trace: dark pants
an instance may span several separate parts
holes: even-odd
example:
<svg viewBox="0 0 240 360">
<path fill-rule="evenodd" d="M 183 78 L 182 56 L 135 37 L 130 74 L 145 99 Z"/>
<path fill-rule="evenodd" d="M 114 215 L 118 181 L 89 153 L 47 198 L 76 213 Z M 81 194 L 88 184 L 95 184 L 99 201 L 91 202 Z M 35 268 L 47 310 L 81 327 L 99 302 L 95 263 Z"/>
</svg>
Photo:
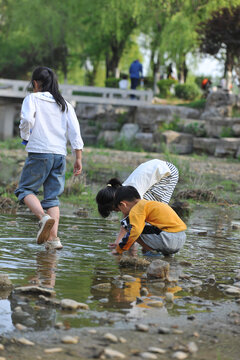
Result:
<svg viewBox="0 0 240 360">
<path fill-rule="evenodd" d="M 137 78 L 131 78 L 131 89 L 134 90 L 136 89 L 139 84 L 139 79 Z M 134 99 L 137 97 L 134 95 L 129 96 L 132 98 L 130 99 Z"/>
</svg>

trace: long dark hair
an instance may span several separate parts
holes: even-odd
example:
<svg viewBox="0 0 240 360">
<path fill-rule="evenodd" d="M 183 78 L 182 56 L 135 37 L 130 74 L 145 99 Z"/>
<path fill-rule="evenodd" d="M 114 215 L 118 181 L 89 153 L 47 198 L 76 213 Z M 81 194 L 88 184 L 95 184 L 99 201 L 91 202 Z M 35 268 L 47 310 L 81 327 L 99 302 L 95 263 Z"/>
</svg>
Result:
<svg viewBox="0 0 240 360">
<path fill-rule="evenodd" d="M 122 186 L 122 185 L 121 181 L 116 178 L 112 178 L 107 182 L 107 186 L 99 191 L 96 197 L 96 201 L 98 205 L 98 210 L 101 216 L 105 218 L 109 216 L 111 212 L 115 209 L 114 203 L 115 199 L 115 194 L 118 188 Z"/>
<path fill-rule="evenodd" d="M 62 112 L 64 112 L 67 108 L 67 104 L 65 100 L 62 96 L 59 90 L 57 78 L 53 70 L 47 67 L 41 66 L 39 66 L 33 71 L 32 76 L 31 82 L 33 87 L 34 87 L 34 80 L 38 82 L 42 92 L 48 91 L 52 94 L 56 102 L 59 106 L 60 107 Z"/>
</svg>

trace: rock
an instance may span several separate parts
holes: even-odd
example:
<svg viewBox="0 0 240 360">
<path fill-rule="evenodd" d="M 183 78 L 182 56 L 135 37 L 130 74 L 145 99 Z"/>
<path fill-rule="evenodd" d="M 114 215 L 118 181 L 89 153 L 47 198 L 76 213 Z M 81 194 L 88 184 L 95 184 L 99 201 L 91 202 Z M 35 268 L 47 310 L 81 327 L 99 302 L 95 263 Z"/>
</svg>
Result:
<svg viewBox="0 0 240 360">
<path fill-rule="evenodd" d="M 119 342 L 121 343 L 125 343 L 128 341 L 123 337 L 119 337 Z"/>
<path fill-rule="evenodd" d="M 63 348 L 57 347 L 56 348 L 52 348 L 46 349 L 45 348 L 44 353 L 49 354 L 62 352 L 63 350 Z"/>
<path fill-rule="evenodd" d="M 29 340 L 25 338 L 20 338 L 16 340 L 23 345 L 32 346 L 36 345 L 35 344 Z"/>
<path fill-rule="evenodd" d="M 56 306 L 56 307 L 60 306 L 60 300 L 54 298 L 50 298 L 43 295 L 40 295 L 39 298 L 40 301 L 43 302 L 48 305 Z"/>
<path fill-rule="evenodd" d="M 201 280 L 191 279 L 190 278 L 190 282 L 195 286 L 201 286 L 202 285 L 202 281 Z"/>
<path fill-rule="evenodd" d="M 89 329 L 88 332 L 90 334 L 96 334 L 97 333 L 96 329 Z"/>
<path fill-rule="evenodd" d="M 195 342 L 190 342 L 187 344 L 187 348 L 189 352 L 193 354 L 197 352 L 198 350 L 198 348 Z"/>
<path fill-rule="evenodd" d="M 8 360 L 4 357 L 0 357 L 0 360 Z"/>
<path fill-rule="evenodd" d="M 149 330 L 149 326 L 144 324 L 143 324 L 139 323 L 141 324 L 136 324 L 135 326 L 136 330 L 143 332 L 148 332 Z"/>
<path fill-rule="evenodd" d="M 111 283 L 99 283 L 101 284 L 94 285 L 93 284 L 92 289 L 94 289 L 98 291 L 107 292 L 109 292 L 111 288 Z"/>
<path fill-rule="evenodd" d="M 192 153 L 193 149 L 193 135 L 185 133 L 181 133 L 171 130 L 166 130 L 168 131 L 164 131 L 161 135 L 162 141 L 164 141 L 166 145 L 169 150 L 177 153 L 178 154 L 188 154 Z"/>
<path fill-rule="evenodd" d="M 238 269 L 238 272 L 235 277 L 235 280 L 240 280 L 240 271 Z"/>
<path fill-rule="evenodd" d="M 56 294 L 56 292 L 55 291 L 50 289 L 44 288 L 37 286 L 22 286 L 24 287 L 19 287 L 15 288 L 15 292 L 25 293 L 28 294 L 28 293 L 33 294 L 42 294 L 48 296 L 55 296 Z"/>
<path fill-rule="evenodd" d="M 151 353 L 152 352 L 142 352 L 144 353 L 140 353 L 140 357 L 144 359 L 147 359 L 152 360 L 150 359 L 154 360 L 158 358 L 157 357 L 156 355 Z"/>
<path fill-rule="evenodd" d="M 210 155 L 214 155 L 215 151 L 216 148 L 219 142 L 219 139 L 213 138 L 202 138 L 194 137 L 193 142 L 193 150 L 198 153 L 205 153 Z"/>
<path fill-rule="evenodd" d="M 109 348 L 105 348 L 104 351 L 104 356 L 105 354 L 106 358 L 111 358 L 111 359 L 113 358 L 124 359 L 127 357 L 124 354 L 116 350 Z"/>
<path fill-rule="evenodd" d="M 128 282 L 132 282 L 136 281 L 136 278 L 132 276 L 128 275 L 123 275 L 122 278 L 123 280 Z"/>
<path fill-rule="evenodd" d="M 4 350 L 4 345 L 2 344 L 0 344 L 0 350 Z"/>
<path fill-rule="evenodd" d="M 164 307 L 163 306 L 163 302 L 161 301 L 149 301 L 151 302 L 147 302 L 147 305 L 151 307 L 158 308 Z"/>
<path fill-rule="evenodd" d="M 215 276 L 216 275 L 212 274 L 208 276 L 206 280 L 206 282 L 210 283 L 211 284 L 215 284 L 216 280 Z"/>
<path fill-rule="evenodd" d="M 166 302 L 173 302 L 174 298 L 174 294 L 169 292 L 166 292 L 165 297 Z"/>
<path fill-rule="evenodd" d="M 189 215 L 191 211 L 191 208 L 188 202 L 186 201 L 175 200 L 173 204 L 171 206 L 173 210 L 177 213 L 180 218 L 184 217 Z"/>
<path fill-rule="evenodd" d="M 148 350 L 150 352 L 161 354 L 165 354 L 166 352 L 166 350 L 161 348 L 155 347 L 149 347 Z"/>
<path fill-rule="evenodd" d="M 77 302 L 77 301 L 69 299 L 64 299 L 60 301 L 60 306 L 65 310 L 74 310 L 81 309 L 88 310 L 89 308 L 90 307 L 86 304 Z"/>
<path fill-rule="evenodd" d="M 225 291 L 227 294 L 232 295 L 240 295 L 240 289 L 239 287 L 231 286 L 227 288 L 226 287 Z"/>
<path fill-rule="evenodd" d="M 122 256 L 119 262 L 119 266 L 124 268 L 127 267 L 132 267 L 138 269 L 143 269 L 147 267 L 150 263 L 151 262 L 143 258 L 130 256 L 124 256 L 123 258 Z"/>
<path fill-rule="evenodd" d="M 16 329 L 20 331 L 27 331 L 27 327 L 19 323 L 18 323 L 16 324 L 15 325 Z"/>
<path fill-rule="evenodd" d="M 62 343 L 69 344 L 77 344 L 79 339 L 77 336 L 64 336 L 61 340 Z"/>
<path fill-rule="evenodd" d="M 188 321 L 189 320 L 193 320 L 192 321 L 196 319 L 196 316 L 194 315 L 191 315 L 187 316 Z"/>
<path fill-rule="evenodd" d="M 134 141 L 139 145 L 146 151 L 152 151 L 153 149 L 153 133 L 138 132 L 135 136 Z"/>
<path fill-rule="evenodd" d="M 105 333 L 107 334 L 104 334 L 104 339 L 109 340 L 111 342 L 116 343 L 118 342 L 118 338 L 113 334 L 109 333 Z"/>
<path fill-rule="evenodd" d="M 137 124 L 133 123 L 127 123 L 126 125 L 125 123 L 121 129 L 120 134 L 120 139 L 123 138 L 127 140 L 127 141 L 132 140 L 139 130 L 139 126 Z"/>
<path fill-rule="evenodd" d="M 158 333 L 161 334 L 170 334 L 171 332 L 170 328 L 162 327 L 161 326 L 158 330 Z"/>
<path fill-rule="evenodd" d="M 226 156 L 236 157 L 237 152 L 240 146 L 240 139 L 238 138 L 232 138 L 228 137 L 230 138 L 224 138 L 220 139 L 218 144 L 216 147 L 215 151 L 214 156 L 219 157 L 228 157 Z"/>
<path fill-rule="evenodd" d="M 5 289 L 12 288 L 13 286 L 11 280 L 9 279 L 7 274 L 0 274 L 0 289 Z"/>
<path fill-rule="evenodd" d="M 176 351 L 178 352 L 173 353 L 172 358 L 179 360 L 183 360 L 187 358 L 188 356 L 188 354 L 184 352 L 180 351 Z"/>
<path fill-rule="evenodd" d="M 169 271 L 170 267 L 168 262 L 161 260 L 155 260 L 148 266 L 147 271 L 147 277 L 151 278 L 152 277 L 154 278 L 167 279 L 169 275 Z"/>
<path fill-rule="evenodd" d="M 101 131 L 98 136 L 97 140 L 99 141 L 103 141 L 106 146 L 113 147 L 118 139 L 119 139 L 119 134 L 121 134 L 117 131 L 113 131 L 107 130 L 105 131 Z"/>
<path fill-rule="evenodd" d="M 144 287 L 140 289 L 140 295 L 143 296 L 147 296 L 148 295 L 148 291 L 146 287 L 145 289 Z"/>
</svg>

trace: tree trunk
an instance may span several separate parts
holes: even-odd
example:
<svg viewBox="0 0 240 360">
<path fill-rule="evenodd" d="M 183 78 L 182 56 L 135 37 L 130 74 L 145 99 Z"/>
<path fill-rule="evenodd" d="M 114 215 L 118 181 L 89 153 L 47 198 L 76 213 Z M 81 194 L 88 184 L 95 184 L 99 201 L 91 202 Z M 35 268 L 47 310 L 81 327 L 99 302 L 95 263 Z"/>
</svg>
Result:
<svg viewBox="0 0 240 360">
<path fill-rule="evenodd" d="M 160 63 L 159 56 L 158 52 L 154 51 L 152 51 L 151 56 L 151 66 L 153 73 L 153 90 L 154 94 L 158 94 L 159 92 L 158 86 L 157 83 L 159 79 L 158 78 L 158 74 Z"/>
<path fill-rule="evenodd" d="M 226 77 L 226 85 L 228 90 L 232 90 L 232 73 L 234 62 L 234 60 L 232 52 L 227 48 L 226 55 L 225 69 Z"/>
</svg>

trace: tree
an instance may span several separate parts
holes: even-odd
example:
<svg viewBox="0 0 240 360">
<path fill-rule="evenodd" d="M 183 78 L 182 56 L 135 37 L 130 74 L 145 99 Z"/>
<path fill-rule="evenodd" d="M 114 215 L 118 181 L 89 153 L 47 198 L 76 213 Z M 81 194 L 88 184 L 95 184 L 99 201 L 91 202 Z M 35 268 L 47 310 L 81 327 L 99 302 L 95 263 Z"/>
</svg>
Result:
<svg viewBox="0 0 240 360">
<path fill-rule="evenodd" d="M 225 70 L 223 75 L 227 77 L 228 85 L 231 83 L 231 76 L 234 65 L 237 64 L 240 53 L 240 6 L 235 7 L 226 7 L 212 13 L 211 18 L 199 24 L 198 32 L 200 41 L 200 50 L 204 53 L 211 54 L 209 55 L 217 56 L 221 50 L 225 53 Z"/>
</svg>

